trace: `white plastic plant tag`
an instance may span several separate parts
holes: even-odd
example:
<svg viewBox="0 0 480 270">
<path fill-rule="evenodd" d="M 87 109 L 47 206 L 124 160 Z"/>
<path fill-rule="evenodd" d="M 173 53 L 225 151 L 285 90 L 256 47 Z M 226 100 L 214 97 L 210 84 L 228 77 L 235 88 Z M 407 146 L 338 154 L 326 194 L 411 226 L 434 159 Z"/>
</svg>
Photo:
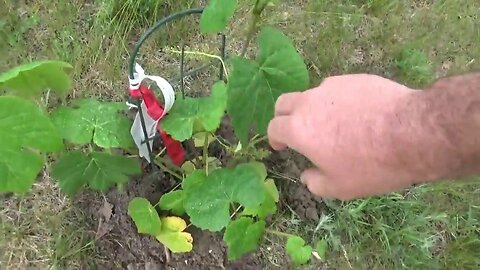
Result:
<svg viewBox="0 0 480 270">
<path fill-rule="evenodd" d="M 139 150 L 139 156 L 144 158 L 150 163 L 151 161 L 148 150 L 147 145 L 150 145 L 150 152 L 152 149 L 153 141 L 149 141 L 149 144 L 145 143 L 142 144 L 146 139 L 143 132 L 141 123 L 140 114 L 137 112 L 135 119 L 131 128 L 131 134 L 136 145 Z M 142 110 L 148 137 L 151 138 L 155 135 L 157 131 L 156 126 L 157 128 L 158 121 L 149 116 L 146 106 L 143 101 L 141 105 L 141 110 Z"/>
<path fill-rule="evenodd" d="M 163 96 L 164 102 L 164 108 L 163 117 L 171 109 L 175 101 L 175 94 L 172 86 L 167 80 L 160 76 L 154 76 L 146 75 L 144 69 L 136 62 L 135 68 L 134 79 L 130 79 L 130 89 L 138 89 L 141 82 L 145 79 L 149 79 L 153 81 L 157 86 L 160 90 Z"/>
<path fill-rule="evenodd" d="M 162 115 L 162 117 L 172 108 L 175 101 L 175 94 L 173 88 L 169 82 L 163 78 L 159 76 L 152 76 L 146 75 L 145 78 L 147 78 L 155 82 L 158 87 L 161 91 L 164 98 L 164 111 Z"/>
<path fill-rule="evenodd" d="M 136 62 L 134 77 L 133 79 L 129 78 L 130 86 L 130 90 L 138 90 L 143 80 L 148 79 L 154 81 L 163 96 L 164 104 L 164 109 L 161 118 L 171 109 L 175 101 L 175 94 L 172 85 L 165 79 L 159 76 L 154 76 L 146 75 L 144 69 Z M 143 132 L 139 113 L 137 113 L 131 129 L 131 134 L 137 147 L 139 150 L 139 156 L 145 158 L 150 164 L 151 160 L 149 154 L 148 145 L 150 145 L 150 151 L 152 151 L 153 140 L 149 144 L 143 143 L 146 139 Z M 157 131 L 156 129 L 159 119 L 154 119 L 148 114 L 146 105 L 142 101 L 141 107 L 147 131 L 148 137 L 151 138 L 155 135 Z M 136 106 L 127 102 L 127 105 L 130 109 Z"/>
</svg>

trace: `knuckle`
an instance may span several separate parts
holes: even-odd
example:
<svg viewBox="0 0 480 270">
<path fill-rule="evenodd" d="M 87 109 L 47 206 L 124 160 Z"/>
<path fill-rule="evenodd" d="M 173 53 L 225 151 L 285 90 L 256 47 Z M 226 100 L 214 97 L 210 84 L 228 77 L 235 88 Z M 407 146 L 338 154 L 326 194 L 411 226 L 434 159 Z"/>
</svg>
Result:
<svg viewBox="0 0 480 270">
<path fill-rule="evenodd" d="M 347 83 L 352 83 L 352 80 L 364 79 L 366 78 L 370 80 L 378 79 L 383 77 L 373 74 L 359 73 L 357 74 L 341 75 L 331 76 L 324 79 L 321 85 L 324 86 L 336 85 L 335 86 L 341 85 Z"/>
<path fill-rule="evenodd" d="M 290 107 L 297 104 L 297 103 L 301 102 L 302 94 L 302 92 L 294 92 L 290 93 L 287 93 L 280 95 L 277 99 L 275 103 L 275 108 L 278 109 L 282 107 Z"/>
<path fill-rule="evenodd" d="M 322 86 L 326 86 L 334 84 L 336 84 L 345 80 L 346 79 L 345 77 L 349 75 L 338 75 L 336 76 L 331 76 L 324 79 L 321 84 Z"/>
</svg>

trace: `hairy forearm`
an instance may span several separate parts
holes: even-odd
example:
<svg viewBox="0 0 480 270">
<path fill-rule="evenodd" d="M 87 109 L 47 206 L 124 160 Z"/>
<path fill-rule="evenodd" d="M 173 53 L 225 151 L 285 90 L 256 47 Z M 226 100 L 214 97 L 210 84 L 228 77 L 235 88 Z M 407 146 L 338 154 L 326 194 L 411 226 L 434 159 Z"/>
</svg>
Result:
<svg viewBox="0 0 480 270">
<path fill-rule="evenodd" d="M 480 72 L 441 79 L 427 89 L 414 92 L 395 110 L 396 127 L 392 126 L 392 144 L 394 149 L 395 163 L 399 166 L 404 165 L 411 170 L 413 182 L 417 182 L 459 178 L 480 174 Z"/>
</svg>

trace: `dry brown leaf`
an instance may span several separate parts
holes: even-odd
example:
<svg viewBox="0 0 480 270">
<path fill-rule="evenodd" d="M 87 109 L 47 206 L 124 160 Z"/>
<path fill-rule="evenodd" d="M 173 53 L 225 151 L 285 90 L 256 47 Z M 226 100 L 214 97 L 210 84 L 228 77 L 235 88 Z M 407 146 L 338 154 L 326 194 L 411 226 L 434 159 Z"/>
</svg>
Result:
<svg viewBox="0 0 480 270">
<path fill-rule="evenodd" d="M 113 225 L 103 221 L 103 217 L 99 219 L 99 224 L 95 235 L 95 239 L 96 241 L 100 239 L 102 237 L 107 234 L 112 230 L 114 226 Z"/>
<path fill-rule="evenodd" d="M 112 211 L 113 207 L 114 206 L 105 200 L 103 205 L 98 211 L 98 212 L 100 215 L 106 221 L 104 222 L 109 222 L 110 219 L 113 213 Z"/>
</svg>

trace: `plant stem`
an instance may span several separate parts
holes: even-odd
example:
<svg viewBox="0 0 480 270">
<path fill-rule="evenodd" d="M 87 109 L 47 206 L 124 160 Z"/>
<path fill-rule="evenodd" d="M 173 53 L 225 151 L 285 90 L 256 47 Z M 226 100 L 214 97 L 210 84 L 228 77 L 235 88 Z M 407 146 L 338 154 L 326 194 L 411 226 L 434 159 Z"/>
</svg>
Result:
<svg viewBox="0 0 480 270">
<path fill-rule="evenodd" d="M 209 143 L 208 145 L 209 134 L 207 131 L 205 134 L 203 149 L 203 158 L 204 166 L 206 174 L 207 176 L 208 174 L 208 149 Z"/>
<path fill-rule="evenodd" d="M 211 133 L 212 137 L 213 135 L 214 137 L 220 145 L 224 147 L 226 149 L 228 149 L 232 146 L 228 146 L 226 143 L 222 142 L 222 141 L 219 137 L 219 136 L 214 135 L 216 134 Z"/>
<path fill-rule="evenodd" d="M 272 174 L 276 176 L 276 178 L 281 179 L 285 179 L 290 181 L 294 183 L 296 183 L 300 182 L 300 179 L 291 177 L 274 171 L 269 169 L 268 172 L 268 173 Z"/>
<path fill-rule="evenodd" d="M 269 229 L 265 229 L 265 232 L 279 236 L 284 237 L 295 237 L 296 235 L 291 234 L 278 231 Z"/>
<path fill-rule="evenodd" d="M 171 260 L 170 251 L 167 247 L 166 245 L 162 244 L 164 247 L 165 260 L 167 265 L 169 264 Z"/>
<path fill-rule="evenodd" d="M 250 23 L 244 44 L 241 53 L 241 57 L 245 57 L 246 53 L 247 50 L 255 33 L 257 32 L 257 25 L 260 19 L 261 14 L 265 8 L 269 1 L 260 0 L 256 0 L 254 7 L 252 11 L 252 15 Z"/>
<path fill-rule="evenodd" d="M 257 24 L 260 18 L 260 15 L 252 12 L 252 14 L 250 24 L 248 28 L 246 38 L 243 45 L 241 53 L 241 57 L 245 57 L 247 50 L 255 33 L 256 33 L 257 28 Z"/>
<path fill-rule="evenodd" d="M 90 153 L 94 152 L 94 149 L 92 145 L 94 143 L 92 142 L 88 144 L 88 150 L 89 152 L 87 153 Z"/>
<path fill-rule="evenodd" d="M 168 192 L 171 192 L 177 190 L 181 185 L 182 183 L 181 182 L 179 183 L 175 186 Z"/>
<path fill-rule="evenodd" d="M 251 139 L 253 140 L 249 143 L 253 146 L 258 143 L 268 139 L 268 137 L 266 136 L 262 136 L 257 138 Z"/>
<path fill-rule="evenodd" d="M 236 209 L 234 207 L 234 211 L 231 215 L 230 218 L 232 219 L 238 212 L 241 208 L 243 206 L 239 205 Z"/>
<path fill-rule="evenodd" d="M 190 51 L 184 51 L 183 53 L 186 55 L 197 55 L 215 59 L 219 60 L 222 64 L 223 70 L 225 74 L 225 75 L 228 79 L 228 72 L 226 68 L 226 66 L 221 56 L 206 53 L 202 52 Z M 165 49 L 166 52 L 168 52 L 180 54 L 183 52 L 178 50 L 172 49 Z"/>
<path fill-rule="evenodd" d="M 183 177 L 177 173 L 168 168 L 166 165 L 164 165 L 162 161 L 157 159 L 154 160 L 154 161 L 161 169 L 170 174 L 176 178 L 181 181 L 183 180 Z"/>
<path fill-rule="evenodd" d="M 165 146 L 155 157 L 155 159 L 159 158 L 166 150 Z"/>
<path fill-rule="evenodd" d="M 45 97 L 45 109 L 49 108 L 48 107 L 50 94 L 50 89 L 49 89 L 46 94 Z"/>
</svg>

